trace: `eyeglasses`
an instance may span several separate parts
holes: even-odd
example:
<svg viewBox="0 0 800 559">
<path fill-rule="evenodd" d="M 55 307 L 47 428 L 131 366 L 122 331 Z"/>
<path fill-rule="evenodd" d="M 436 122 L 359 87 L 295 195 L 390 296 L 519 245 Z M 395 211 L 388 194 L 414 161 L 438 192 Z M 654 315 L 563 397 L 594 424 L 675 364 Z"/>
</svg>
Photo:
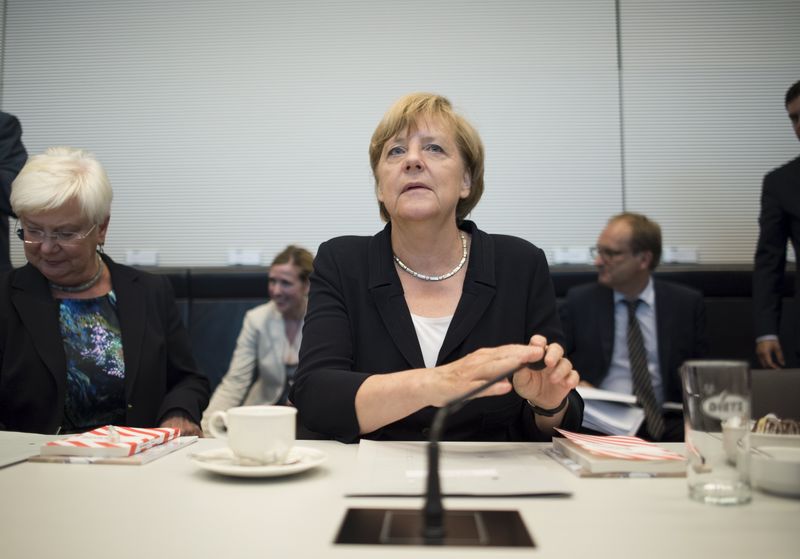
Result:
<svg viewBox="0 0 800 559">
<path fill-rule="evenodd" d="M 66 246 L 78 245 L 98 226 L 95 224 L 87 231 L 83 233 L 72 231 L 54 231 L 49 233 L 42 229 L 34 227 L 27 227 L 21 226 L 18 221 L 16 228 L 16 234 L 20 240 L 27 244 L 40 244 L 49 238 L 54 243 Z"/>
<path fill-rule="evenodd" d="M 590 253 L 592 258 L 595 259 L 599 257 L 604 261 L 610 261 L 615 258 L 630 252 L 626 250 L 625 251 L 609 249 L 604 247 L 592 246 L 594 247 L 590 247 Z"/>
</svg>

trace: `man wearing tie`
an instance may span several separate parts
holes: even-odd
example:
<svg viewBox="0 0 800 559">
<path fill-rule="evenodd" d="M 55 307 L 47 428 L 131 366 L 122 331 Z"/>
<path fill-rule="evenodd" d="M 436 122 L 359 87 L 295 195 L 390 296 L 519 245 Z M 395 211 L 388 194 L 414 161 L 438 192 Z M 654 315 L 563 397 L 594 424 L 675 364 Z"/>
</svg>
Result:
<svg viewBox="0 0 800 559">
<path fill-rule="evenodd" d="M 693 289 L 653 278 L 652 274 L 659 263 L 662 249 L 660 226 L 641 214 L 623 213 L 611 218 L 599 237 L 593 253 L 598 271 L 598 282 L 570 289 L 560 309 L 566 343 L 564 349 L 585 383 L 605 390 L 636 395 L 637 401 L 645 411 L 645 423 L 638 434 L 653 441 L 683 441 L 682 414 L 662 411 L 663 402 L 681 402 L 682 397 L 679 367 L 685 360 L 704 356 L 706 350 L 705 309 L 702 294 Z"/>
<path fill-rule="evenodd" d="M 765 175 L 763 183 L 759 223 L 760 231 L 756 252 L 753 279 L 753 292 L 755 316 L 756 351 L 761 365 L 766 368 L 786 367 L 787 359 L 790 366 L 800 366 L 800 323 L 794 317 L 793 351 L 787 352 L 781 345 L 778 335 L 781 318 L 782 289 L 785 272 L 787 240 L 791 240 L 796 256 L 800 256 L 800 156 Z M 791 86 L 785 95 L 785 106 L 796 136 L 800 139 L 800 80 Z M 795 300 L 800 299 L 800 274 L 796 273 Z"/>
</svg>

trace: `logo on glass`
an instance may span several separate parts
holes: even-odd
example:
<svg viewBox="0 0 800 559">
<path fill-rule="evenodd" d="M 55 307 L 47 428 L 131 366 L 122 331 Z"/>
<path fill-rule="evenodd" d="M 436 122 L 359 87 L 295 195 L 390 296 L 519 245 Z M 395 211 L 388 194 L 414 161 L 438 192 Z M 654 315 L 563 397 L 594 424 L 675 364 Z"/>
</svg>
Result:
<svg viewBox="0 0 800 559">
<path fill-rule="evenodd" d="M 748 413 L 749 405 L 748 399 L 737 394 L 730 394 L 724 391 L 721 393 L 707 398 L 703 400 L 702 405 L 703 412 L 708 416 L 718 419 L 723 420 L 733 417 L 741 416 Z"/>
</svg>

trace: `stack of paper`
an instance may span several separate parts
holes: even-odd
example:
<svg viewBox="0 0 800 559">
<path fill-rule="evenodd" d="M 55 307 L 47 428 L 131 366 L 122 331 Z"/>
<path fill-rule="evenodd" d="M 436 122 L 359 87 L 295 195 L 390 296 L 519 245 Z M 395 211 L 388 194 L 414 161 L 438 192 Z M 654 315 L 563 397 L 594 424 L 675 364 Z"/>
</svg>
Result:
<svg viewBox="0 0 800 559">
<path fill-rule="evenodd" d="M 94 430 L 65 438 L 48 442 L 41 446 L 41 455 L 108 457 L 116 457 L 131 456 L 180 436 L 180 429 L 174 428 L 144 428 L 122 427 L 108 425 Z"/>
<path fill-rule="evenodd" d="M 613 435 L 635 435 L 644 421 L 644 412 L 642 408 L 636 405 L 636 397 L 631 394 L 625 394 L 587 387 L 579 386 L 577 390 L 583 399 L 585 405 L 583 427 L 602 433 Z"/>
</svg>

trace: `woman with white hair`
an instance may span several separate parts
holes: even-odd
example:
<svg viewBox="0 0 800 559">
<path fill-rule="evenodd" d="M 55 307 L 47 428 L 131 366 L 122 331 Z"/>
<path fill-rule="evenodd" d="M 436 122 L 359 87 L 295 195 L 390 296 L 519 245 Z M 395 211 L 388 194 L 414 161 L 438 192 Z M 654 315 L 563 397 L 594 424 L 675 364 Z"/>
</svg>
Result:
<svg viewBox="0 0 800 559">
<path fill-rule="evenodd" d="M 28 264 L 0 276 L 0 429 L 48 433 L 82 432 L 106 424 L 146 427 L 179 427 L 184 435 L 200 435 L 200 418 L 209 398 L 208 378 L 199 373 L 167 279 L 118 264 L 102 252 L 109 226 L 112 190 L 103 166 L 87 151 L 59 146 L 29 159 L 12 185 L 11 206 L 18 218 L 17 233 L 23 243 Z"/>
</svg>

